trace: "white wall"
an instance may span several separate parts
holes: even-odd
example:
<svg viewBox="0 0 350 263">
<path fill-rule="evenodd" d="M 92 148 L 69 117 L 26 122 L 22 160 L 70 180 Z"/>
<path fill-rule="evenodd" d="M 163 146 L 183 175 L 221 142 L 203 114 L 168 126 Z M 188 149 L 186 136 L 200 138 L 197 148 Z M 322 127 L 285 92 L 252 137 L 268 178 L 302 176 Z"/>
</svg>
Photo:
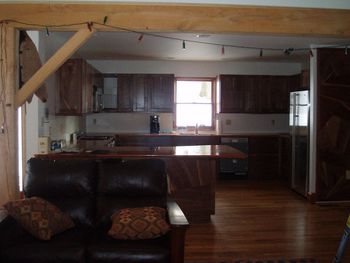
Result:
<svg viewBox="0 0 350 263">
<path fill-rule="evenodd" d="M 26 140 L 26 160 L 30 159 L 34 154 L 38 152 L 38 148 L 39 126 L 39 110 L 42 106 L 41 103 L 36 95 L 34 95 L 31 103 L 26 103 Z M 30 38 L 31 38 L 37 49 L 39 49 L 39 31 L 27 31 Z"/>
<path fill-rule="evenodd" d="M 76 0 L 72 1 L 64 0 L 57 0 L 54 2 L 143 2 L 166 3 L 180 3 L 213 4 L 224 4 L 245 5 L 268 6 L 277 6 L 298 7 L 325 8 L 350 9 L 350 2 L 345 0 L 306 0 L 295 0 L 291 1 L 279 0 L 154 0 L 150 1 L 140 0 Z M 0 0 L 0 2 L 33 2 L 33 0 L 14 0 L 10 1 L 6 0 Z M 47 0 L 35 1 L 38 2 L 47 2 L 49 3 L 53 1 Z"/>
<path fill-rule="evenodd" d="M 81 130 L 82 125 L 81 117 L 71 116 L 55 116 L 55 87 L 56 83 L 55 74 L 52 74 L 45 82 L 48 92 L 48 99 L 46 103 L 41 102 L 36 95 L 34 95 L 32 101 L 26 104 L 26 158 L 27 160 L 34 156 L 38 151 L 38 137 L 43 136 L 47 136 L 52 140 L 65 139 L 65 133 L 72 133 Z M 44 62 L 53 54 L 48 52 L 46 40 L 47 38 L 44 32 L 32 31 L 28 31 L 28 33 L 38 50 L 41 61 Z"/>
<path fill-rule="evenodd" d="M 164 74 L 168 73 L 175 74 L 176 77 L 215 77 L 220 74 L 226 74 L 277 75 L 291 75 L 300 73 L 301 69 L 301 65 L 297 63 L 251 62 L 196 62 L 174 61 L 161 61 L 139 60 L 89 60 L 88 62 L 101 72 L 106 73 L 157 73 Z"/>
<path fill-rule="evenodd" d="M 220 74 L 271 75 L 292 75 L 300 73 L 303 65 L 296 63 L 278 63 L 246 62 L 191 62 L 169 61 L 144 61 L 112 60 L 91 60 L 87 61 L 100 71 L 104 73 L 144 73 L 148 74 L 155 73 L 174 73 L 176 77 L 215 77 Z M 288 118 L 288 114 L 218 114 L 217 129 L 223 133 L 281 133 L 289 131 Z M 88 115 L 86 118 L 86 132 L 149 132 L 149 114 L 143 113 L 107 113 L 103 114 Z M 173 119 L 172 114 L 161 114 L 161 131 L 166 132 L 172 129 Z"/>
</svg>

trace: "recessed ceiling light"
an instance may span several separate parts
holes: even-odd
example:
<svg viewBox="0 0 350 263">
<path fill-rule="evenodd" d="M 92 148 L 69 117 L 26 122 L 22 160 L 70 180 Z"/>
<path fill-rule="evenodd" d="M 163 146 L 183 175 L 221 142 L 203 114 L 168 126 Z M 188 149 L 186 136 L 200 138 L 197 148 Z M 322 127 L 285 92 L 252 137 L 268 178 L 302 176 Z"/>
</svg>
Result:
<svg viewBox="0 0 350 263">
<path fill-rule="evenodd" d="M 210 37 L 210 34 L 197 34 L 196 37 L 199 38 L 206 38 Z"/>
</svg>

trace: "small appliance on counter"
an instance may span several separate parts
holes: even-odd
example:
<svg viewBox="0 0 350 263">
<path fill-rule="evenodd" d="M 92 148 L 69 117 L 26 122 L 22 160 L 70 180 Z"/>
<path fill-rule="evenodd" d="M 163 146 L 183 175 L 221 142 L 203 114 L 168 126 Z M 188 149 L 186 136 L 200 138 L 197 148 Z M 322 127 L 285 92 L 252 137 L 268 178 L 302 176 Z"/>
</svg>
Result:
<svg viewBox="0 0 350 263">
<path fill-rule="evenodd" d="M 158 134 L 160 131 L 159 119 L 159 115 L 151 115 L 150 118 L 150 133 L 153 134 Z"/>
</svg>

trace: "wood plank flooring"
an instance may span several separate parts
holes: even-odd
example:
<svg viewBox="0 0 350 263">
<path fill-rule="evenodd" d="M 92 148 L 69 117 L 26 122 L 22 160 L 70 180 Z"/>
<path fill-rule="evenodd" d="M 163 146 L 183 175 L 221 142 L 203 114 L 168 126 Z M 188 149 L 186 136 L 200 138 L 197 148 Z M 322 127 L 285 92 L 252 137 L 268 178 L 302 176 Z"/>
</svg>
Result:
<svg viewBox="0 0 350 263">
<path fill-rule="evenodd" d="M 350 212 L 350 205 L 323 205 L 311 204 L 297 194 L 287 188 L 283 183 L 274 181 L 262 181 L 258 182 L 226 180 L 217 182 L 216 207 L 216 214 L 210 218 L 212 223 L 191 225 L 186 236 L 185 261 L 213 262 L 255 259 L 272 259 L 276 260 L 282 258 L 315 258 L 320 262 L 330 263 L 334 256 L 344 229 L 347 218 Z M 350 262 L 350 245 L 346 253 L 346 262 Z"/>
</svg>

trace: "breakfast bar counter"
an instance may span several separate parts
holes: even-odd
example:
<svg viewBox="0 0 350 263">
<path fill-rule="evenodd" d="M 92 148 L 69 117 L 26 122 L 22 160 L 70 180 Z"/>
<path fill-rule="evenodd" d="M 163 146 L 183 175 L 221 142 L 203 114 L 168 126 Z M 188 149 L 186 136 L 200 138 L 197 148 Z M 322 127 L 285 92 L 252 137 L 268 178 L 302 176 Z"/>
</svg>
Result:
<svg viewBox="0 0 350 263">
<path fill-rule="evenodd" d="M 47 154 L 37 154 L 36 157 L 42 158 L 59 159 L 64 158 L 84 159 L 82 158 L 95 159 L 118 158 L 177 158 L 190 157 L 210 159 L 227 158 L 241 159 L 247 157 L 245 154 L 238 150 L 225 145 L 198 145 L 194 146 L 178 146 L 166 147 L 162 146 L 156 147 L 127 146 L 107 147 L 99 147 L 96 149 L 95 147 L 83 148 L 74 151 L 66 150 L 59 152 L 55 152 Z"/>
<path fill-rule="evenodd" d="M 234 148 L 224 145 L 200 145 L 198 146 L 151 147 L 126 147 L 122 146 L 98 148 L 99 149 L 89 148 L 82 148 L 77 152 L 64 152 L 44 154 L 37 154 L 36 158 L 47 159 L 118 159 L 153 158 L 161 159 L 165 162 L 169 181 L 169 197 L 177 201 L 180 206 L 191 223 L 208 222 L 211 215 L 215 214 L 215 185 L 218 172 L 218 160 L 221 158 L 240 159 L 247 158 L 247 155 Z"/>
</svg>

